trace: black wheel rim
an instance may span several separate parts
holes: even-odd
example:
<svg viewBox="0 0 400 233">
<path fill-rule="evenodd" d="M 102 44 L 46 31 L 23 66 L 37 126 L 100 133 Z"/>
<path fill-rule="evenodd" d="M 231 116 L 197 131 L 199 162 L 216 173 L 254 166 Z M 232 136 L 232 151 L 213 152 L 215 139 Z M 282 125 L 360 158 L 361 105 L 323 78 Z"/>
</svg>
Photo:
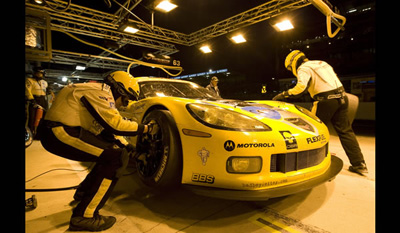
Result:
<svg viewBox="0 0 400 233">
<path fill-rule="evenodd" d="M 137 170 L 141 176 L 146 178 L 151 177 L 155 174 L 158 169 L 160 165 L 163 154 L 164 149 L 163 136 L 162 130 L 160 129 L 157 134 L 153 135 L 147 134 L 143 134 L 143 135 L 137 145 L 138 151 L 139 151 L 139 155 L 137 159 Z"/>
</svg>

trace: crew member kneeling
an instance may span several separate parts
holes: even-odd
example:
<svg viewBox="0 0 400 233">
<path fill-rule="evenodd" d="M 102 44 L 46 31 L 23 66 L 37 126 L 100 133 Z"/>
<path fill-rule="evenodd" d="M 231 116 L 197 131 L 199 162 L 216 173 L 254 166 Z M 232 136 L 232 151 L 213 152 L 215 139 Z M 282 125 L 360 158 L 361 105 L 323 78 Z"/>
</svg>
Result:
<svg viewBox="0 0 400 233">
<path fill-rule="evenodd" d="M 109 197 L 116 183 L 128 164 L 129 155 L 134 146 L 127 143 L 123 138 L 115 136 L 133 136 L 145 133 L 154 133 L 158 127 L 153 123 L 146 125 L 124 119 L 117 110 L 120 106 L 126 106 L 130 100 L 137 100 L 139 95 L 139 87 L 137 81 L 128 73 L 121 71 L 115 71 L 106 77 L 103 83 L 90 83 L 72 84 L 65 87 L 60 91 L 55 101 L 47 113 L 41 129 L 42 133 L 41 142 L 46 150 L 57 155 L 72 160 L 97 162 L 94 167 L 80 185 L 74 196 L 75 200 L 80 201 L 74 210 L 70 222 L 70 230 L 98 231 L 108 229 L 116 222 L 116 218 L 112 216 L 103 216 L 98 213 Z"/>
<path fill-rule="evenodd" d="M 368 172 L 362 153 L 348 117 L 348 98 L 345 93 L 343 86 L 333 69 L 329 64 L 323 61 L 307 59 L 304 53 L 298 50 L 294 50 L 285 58 L 285 67 L 297 77 L 297 82 L 296 86 L 275 96 L 272 100 L 285 100 L 286 98 L 299 96 L 308 90 L 312 98 L 315 99 L 313 111 L 325 124 L 331 122 L 337 133 L 344 149 L 350 161 L 351 165 L 348 170 L 362 175 Z"/>
</svg>

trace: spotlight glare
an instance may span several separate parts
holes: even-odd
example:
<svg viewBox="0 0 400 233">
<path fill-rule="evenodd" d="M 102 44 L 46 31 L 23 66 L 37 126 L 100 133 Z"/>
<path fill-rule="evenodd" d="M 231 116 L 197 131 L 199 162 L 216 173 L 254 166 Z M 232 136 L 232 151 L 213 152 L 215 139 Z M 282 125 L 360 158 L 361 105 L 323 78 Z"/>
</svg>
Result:
<svg viewBox="0 0 400 233">
<path fill-rule="evenodd" d="M 212 51 L 209 46 L 205 45 L 207 46 L 203 46 L 199 49 L 204 53 L 211 53 Z"/>
<path fill-rule="evenodd" d="M 294 28 L 294 27 L 290 21 L 291 20 L 285 20 L 281 22 L 275 24 L 274 27 L 278 29 L 280 31 L 284 31 L 289 30 Z"/>
<path fill-rule="evenodd" d="M 231 37 L 232 41 L 237 44 L 240 43 L 246 42 L 246 39 L 242 36 L 244 35 L 241 34 Z"/>
</svg>

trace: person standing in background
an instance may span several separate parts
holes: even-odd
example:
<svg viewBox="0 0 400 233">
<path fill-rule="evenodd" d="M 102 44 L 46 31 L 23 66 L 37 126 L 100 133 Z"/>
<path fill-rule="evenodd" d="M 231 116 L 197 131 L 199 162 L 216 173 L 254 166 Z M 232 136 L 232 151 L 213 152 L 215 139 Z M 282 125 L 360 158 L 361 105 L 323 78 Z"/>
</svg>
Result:
<svg viewBox="0 0 400 233">
<path fill-rule="evenodd" d="M 210 84 L 206 86 L 206 90 L 207 89 L 212 92 L 215 96 L 220 97 L 220 92 L 218 87 L 218 83 L 219 81 L 217 77 L 215 76 L 214 75 L 211 79 Z"/>
</svg>

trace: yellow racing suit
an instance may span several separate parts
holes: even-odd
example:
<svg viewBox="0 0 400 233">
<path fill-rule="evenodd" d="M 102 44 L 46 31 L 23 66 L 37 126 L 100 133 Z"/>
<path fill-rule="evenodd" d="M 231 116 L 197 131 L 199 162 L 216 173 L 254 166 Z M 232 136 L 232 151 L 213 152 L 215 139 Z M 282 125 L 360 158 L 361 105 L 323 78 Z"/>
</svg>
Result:
<svg viewBox="0 0 400 233">
<path fill-rule="evenodd" d="M 103 83 L 84 83 L 80 84 L 72 84 L 67 86 L 61 90 L 51 108 L 46 115 L 45 120 L 62 123 L 61 124 L 73 127 L 78 126 L 96 135 L 100 134 L 105 129 L 114 134 L 126 136 L 135 135 L 139 132 L 143 131 L 143 125 L 139 125 L 135 122 L 124 119 L 119 113 L 115 106 L 115 102 L 109 86 Z"/>
<path fill-rule="evenodd" d="M 47 87 L 48 89 L 48 83 L 43 79 L 37 79 L 29 77 L 25 79 L 25 99 L 27 100 L 26 105 L 26 123 L 32 131 L 36 131 L 34 124 L 36 111 L 35 106 L 35 104 L 37 104 L 44 108 L 46 110 L 48 110 L 48 105 L 47 96 L 48 92 Z"/>
<path fill-rule="evenodd" d="M 44 148 L 50 152 L 65 158 L 80 161 L 89 161 L 96 162 L 95 166 L 80 185 L 73 197 L 80 202 L 73 212 L 73 217 L 78 216 L 88 218 L 92 218 L 96 216 L 110 195 L 112 190 L 127 164 L 129 159 L 129 151 L 133 146 L 126 146 L 126 141 L 121 143 L 121 139 L 117 140 L 116 135 L 130 136 L 142 134 L 144 130 L 144 125 L 131 121 L 125 119 L 121 116 L 116 108 L 114 98 L 109 86 L 102 83 L 84 83 L 69 85 L 63 88 L 60 92 L 46 115 L 45 120 L 42 126 L 41 141 Z"/>
</svg>

